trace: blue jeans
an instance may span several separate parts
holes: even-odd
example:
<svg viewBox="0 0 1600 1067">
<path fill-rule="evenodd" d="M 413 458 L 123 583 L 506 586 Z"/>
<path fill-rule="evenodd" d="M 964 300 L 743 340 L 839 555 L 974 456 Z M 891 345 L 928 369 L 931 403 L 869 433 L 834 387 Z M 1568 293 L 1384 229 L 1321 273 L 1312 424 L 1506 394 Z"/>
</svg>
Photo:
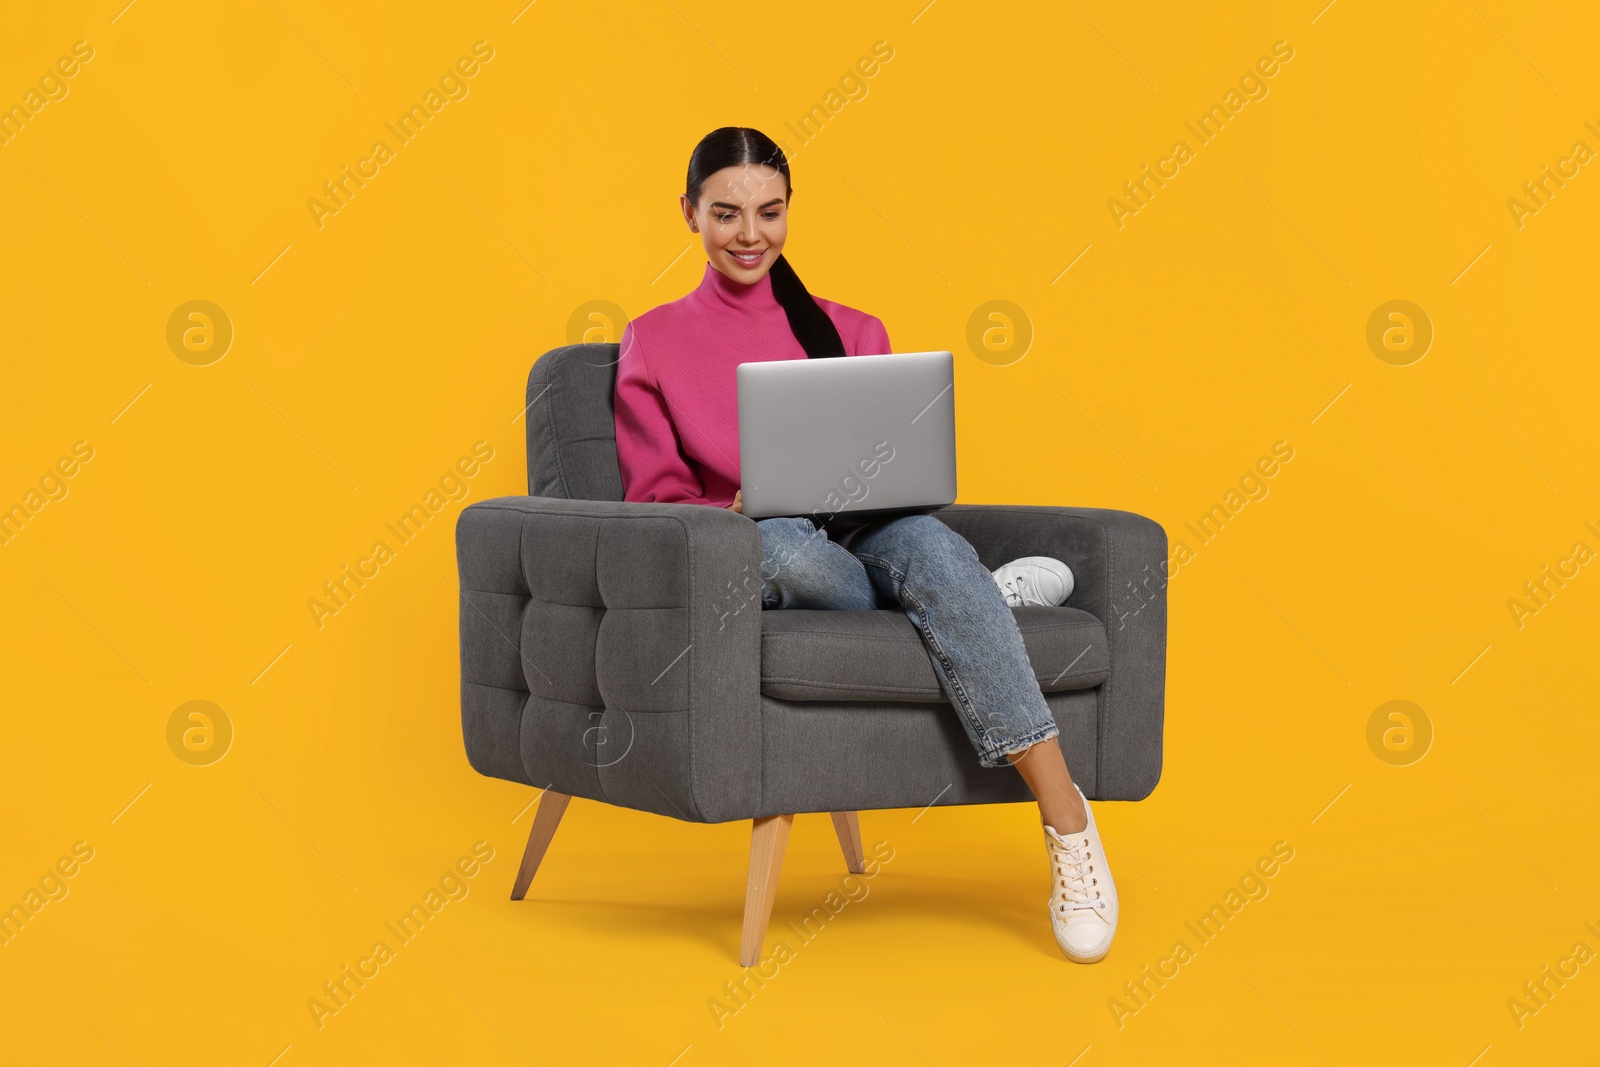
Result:
<svg viewBox="0 0 1600 1067">
<path fill-rule="evenodd" d="M 804 517 L 758 519 L 762 540 L 762 607 L 865 611 L 900 606 L 919 632 L 942 685 L 984 767 L 1008 766 L 1007 757 L 1059 733 L 1031 667 L 1020 631 L 1000 589 L 968 541 L 932 515 L 911 515 L 873 522 L 851 533 L 845 548 Z"/>
</svg>

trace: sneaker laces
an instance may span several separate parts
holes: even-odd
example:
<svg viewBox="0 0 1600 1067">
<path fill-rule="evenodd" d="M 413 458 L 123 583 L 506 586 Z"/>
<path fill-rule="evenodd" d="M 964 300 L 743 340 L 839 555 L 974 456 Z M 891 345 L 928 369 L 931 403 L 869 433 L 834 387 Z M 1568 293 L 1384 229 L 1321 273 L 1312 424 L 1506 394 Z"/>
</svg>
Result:
<svg viewBox="0 0 1600 1067">
<path fill-rule="evenodd" d="M 1053 900 L 1059 912 L 1088 909 L 1103 912 L 1107 905 L 1099 890 L 1093 855 L 1088 848 L 1086 839 L 1075 837 L 1050 840 L 1050 851 L 1056 884 L 1053 888 Z"/>
<path fill-rule="evenodd" d="M 1026 595 L 1025 591 L 1027 583 L 1026 577 L 1018 574 L 1003 586 L 1008 606 L 1026 606 Z"/>
</svg>

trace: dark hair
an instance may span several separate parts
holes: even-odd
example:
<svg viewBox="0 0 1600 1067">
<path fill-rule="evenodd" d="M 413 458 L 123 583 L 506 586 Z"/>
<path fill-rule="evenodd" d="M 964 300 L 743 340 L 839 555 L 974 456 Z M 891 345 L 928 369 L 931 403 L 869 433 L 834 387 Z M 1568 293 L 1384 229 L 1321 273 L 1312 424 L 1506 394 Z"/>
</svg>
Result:
<svg viewBox="0 0 1600 1067">
<path fill-rule="evenodd" d="M 693 150 L 687 172 L 686 194 L 692 206 L 698 203 L 704 182 L 714 173 L 728 167 L 758 164 L 772 167 L 783 175 L 787 194 L 793 191 L 788 161 L 781 148 L 769 137 L 755 129 L 742 127 L 722 127 L 706 135 Z M 769 270 L 774 297 L 784 309 L 792 331 L 810 358 L 845 356 L 843 341 L 832 320 L 810 294 L 786 258 L 780 254 Z"/>
</svg>

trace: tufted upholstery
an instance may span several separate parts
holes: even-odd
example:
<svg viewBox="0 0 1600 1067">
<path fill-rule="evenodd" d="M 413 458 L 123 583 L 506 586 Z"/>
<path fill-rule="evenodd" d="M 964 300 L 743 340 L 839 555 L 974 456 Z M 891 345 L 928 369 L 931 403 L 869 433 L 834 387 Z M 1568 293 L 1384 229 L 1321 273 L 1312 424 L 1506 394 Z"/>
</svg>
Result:
<svg viewBox="0 0 1600 1067">
<path fill-rule="evenodd" d="M 762 612 L 761 689 L 767 696 L 788 700 L 948 702 L 937 673 L 915 626 L 901 610 L 841 611 L 791 609 Z M 1109 676 L 1108 644 L 1104 628 L 1096 617 L 1072 607 L 1027 606 L 1013 609 L 1036 678 L 1045 693 L 1094 688 Z"/>
<path fill-rule="evenodd" d="M 555 350 L 537 361 L 529 375 L 525 395 L 529 495 L 571 499 L 623 501 L 624 494 L 615 442 L 614 393 L 619 344 L 581 344 Z"/>
<path fill-rule="evenodd" d="M 536 362 L 528 382 L 529 496 L 487 500 L 465 508 L 456 527 L 461 596 L 462 725 L 469 762 L 482 774 L 685 819 L 719 821 L 799 812 L 1029 800 L 1021 778 L 1008 768 L 979 768 L 908 620 L 893 612 L 728 611 L 761 561 L 760 531 L 749 518 L 701 505 L 622 502 L 611 404 L 617 345 L 581 345 L 555 349 Z M 970 541 L 989 568 L 1021 555 L 1043 554 L 1066 560 L 1078 581 L 1071 608 L 1019 610 L 1030 657 L 1063 735 L 1073 775 L 1091 798 L 1137 799 L 1151 791 L 1160 775 L 1165 661 L 1164 531 L 1148 519 L 1122 512 L 1075 508 L 954 505 L 937 516 Z M 880 629 L 878 645 L 864 639 L 868 625 Z"/>
<path fill-rule="evenodd" d="M 463 606 L 461 618 L 463 707 L 469 757 L 482 773 L 675 815 L 715 822 L 728 804 L 753 805 L 758 791 L 758 720 L 751 712 L 758 692 L 759 613 L 723 619 L 696 574 L 744 557 L 759 565 L 760 539 L 754 524 L 732 513 L 690 505 L 647 505 L 510 497 L 483 502 L 464 511 L 457 532 Z M 748 773 L 696 778 L 701 761 L 744 763 Z"/>
</svg>

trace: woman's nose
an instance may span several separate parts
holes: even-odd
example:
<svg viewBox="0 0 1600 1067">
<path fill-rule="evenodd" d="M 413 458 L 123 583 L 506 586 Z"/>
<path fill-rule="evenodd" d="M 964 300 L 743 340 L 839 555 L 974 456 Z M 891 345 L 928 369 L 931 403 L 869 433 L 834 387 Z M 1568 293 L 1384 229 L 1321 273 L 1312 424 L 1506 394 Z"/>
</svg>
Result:
<svg viewBox="0 0 1600 1067">
<path fill-rule="evenodd" d="M 755 220 L 749 217 L 743 217 L 741 224 L 740 235 L 741 239 L 747 243 L 754 243 L 757 238 Z"/>
</svg>

